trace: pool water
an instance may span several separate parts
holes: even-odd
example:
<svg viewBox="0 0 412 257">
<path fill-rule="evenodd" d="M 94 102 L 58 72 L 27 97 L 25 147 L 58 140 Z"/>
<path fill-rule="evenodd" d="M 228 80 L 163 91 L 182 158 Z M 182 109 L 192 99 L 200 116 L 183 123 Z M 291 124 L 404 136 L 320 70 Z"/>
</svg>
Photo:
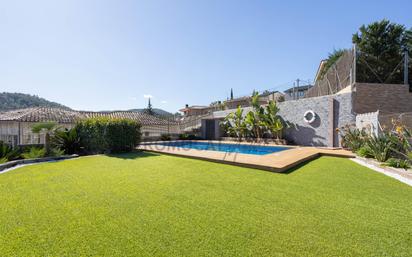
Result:
<svg viewBox="0 0 412 257">
<path fill-rule="evenodd" d="M 249 145 L 233 144 L 221 143 L 199 142 L 193 142 L 189 141 L 185 142 L 180 141 L 178 142 L 166 142 L 158 143 L 157 145 L 161 146 L 176 147 L 186 149 L 194 149 L 201 150 L 216 151 L 234 153 L 248 154 L 259 155 L 264 155 L 277 152 L 283 151 L 288 149 L 288 147 L 274 146 L 265 146 Z"/>
</svg>

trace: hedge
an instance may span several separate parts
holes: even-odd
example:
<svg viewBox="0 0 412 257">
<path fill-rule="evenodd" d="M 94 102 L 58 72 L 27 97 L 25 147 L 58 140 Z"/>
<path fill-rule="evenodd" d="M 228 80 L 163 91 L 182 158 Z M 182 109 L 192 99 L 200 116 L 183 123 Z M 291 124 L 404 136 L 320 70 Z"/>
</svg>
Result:
<svg viewBox="0 0 412 257">
<path fill-rule="evenodd" d="M 77 123 L 75 127 L 81 142 L 83 149 L 86 153 L 99 153 L 122 152 L 132 151 L 140 142 L 141 136 L 140 128 L 141 127 L 139 122 L 129 119 L 113 119 L 103 117 L 105 118 L 91 118 L 82 120 Z"/>
</svg>

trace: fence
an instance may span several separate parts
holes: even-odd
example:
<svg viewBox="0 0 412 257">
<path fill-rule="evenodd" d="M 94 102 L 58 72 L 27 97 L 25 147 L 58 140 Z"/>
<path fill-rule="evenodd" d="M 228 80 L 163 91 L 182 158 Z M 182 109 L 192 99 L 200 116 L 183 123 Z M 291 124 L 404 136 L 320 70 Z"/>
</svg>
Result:
<svg viewBox="0 0 412 257">
<path fill-rule="evenodd" d="M 181 134 L 192 134 L 200 137 L 201 120 L 209 116 L 209 114 L 206 115 L 186 116 L 184 117 L 171 115 L 165 116 L 157 115 L 155 116 L 163 122 L 159 122 L 154 124 L 148 124 L 142 125 L 141 131 L 142 133 L 142 141 L 149 141 L 158 140 L 163 134 L 168 135 L 173 138 L 177 138 Z"/>
<path fill-rule="evenodd" d="M 387 54 L 383 52 L 378 56 L 360 51 L 355 46 L 350 50 L 345 50 L 342 55 L 335 63 L 331 65 L 323 76 L 315 82 L 315 84 L 305 95 L 306 98 L 334 94 L 354 83 L 369 83 L 392 84 L 410 84 L 410 92 L 412 92 L 412 59 L 408 52 Z"/>
<path fill-rule="evenodd" d="M 322 78 L 318 79 L 315 83 L 314 87 L 310 88 L 306 94 L 305 93 L 305 98 L 321 96 L 334 94 L 348 86 L 353 83 L 354 63 L 354 52 L 350 50 L 346 50 L 342 55 L 327 71 Z"/>
</svg>

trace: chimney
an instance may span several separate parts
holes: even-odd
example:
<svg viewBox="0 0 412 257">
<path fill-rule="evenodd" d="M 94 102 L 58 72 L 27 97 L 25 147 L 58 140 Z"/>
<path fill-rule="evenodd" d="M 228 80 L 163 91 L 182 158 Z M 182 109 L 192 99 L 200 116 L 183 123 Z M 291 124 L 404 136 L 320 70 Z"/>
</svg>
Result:
<svg viewBox="0 0 412 257">
<path fill-rule="evenodd" d="M 184 106 L 187 108 L 190 106 L 187 104 Z"/>
</svg>

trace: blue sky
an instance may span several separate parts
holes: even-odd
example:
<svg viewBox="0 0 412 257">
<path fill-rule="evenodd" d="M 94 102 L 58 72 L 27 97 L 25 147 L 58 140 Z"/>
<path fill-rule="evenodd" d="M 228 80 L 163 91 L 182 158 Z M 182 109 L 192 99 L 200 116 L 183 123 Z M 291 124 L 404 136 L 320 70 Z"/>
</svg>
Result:
<svg viewBox="0 0 412 257">
<path fill-rule="evenodd" d="M 77 0 L 41 1 L 0 0 L 0 91 L 31 93 L 64 104 L 75 109 L 95 110 L 125 109 L 145 107 L 147 103 L 146 97 L 152 96 L 153 106 L 175 112 L 186 104 L 207 104 L 212 101 L 227 99 L 232 87 L 236 96 L 249 94 L 255 89 L 260 91 L 271 88 L 286 89 L 294 79 L 313 79 L 320 60 L 335 48 L 351 47 L 351 35 L 363 24 L 385 18 L 412 27 L 412 1 L 240 1 L 211 0 L 173 1 Z"/>
</svg>

